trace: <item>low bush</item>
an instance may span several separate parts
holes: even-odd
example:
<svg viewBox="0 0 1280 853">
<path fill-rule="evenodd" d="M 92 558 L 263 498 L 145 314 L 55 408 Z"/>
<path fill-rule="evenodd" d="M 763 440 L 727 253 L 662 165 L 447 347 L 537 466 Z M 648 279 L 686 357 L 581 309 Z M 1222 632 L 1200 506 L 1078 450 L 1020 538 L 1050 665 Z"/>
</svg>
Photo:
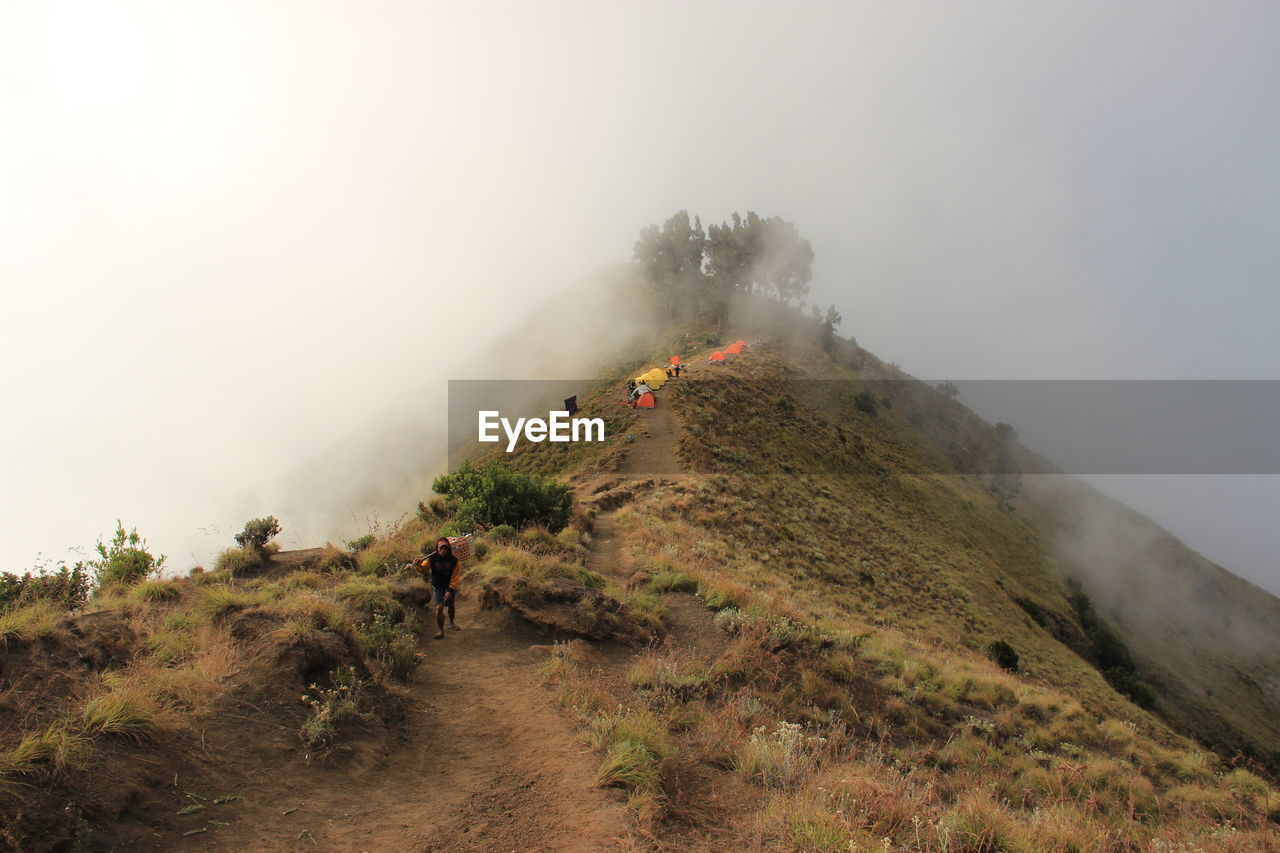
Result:
<svg viewBox="0 0 1280 853">
<path fill-rule="evenodd" d="M 377 538 L 372 534 L 366 534 L 345 542 L 345 546 L 347 550 L 353 553 L 358 553 L 369 547 Z"/>
<path fill-rule="evenodd" d="M 1012 646 L 1003 640 L 995 640 L 987 647 L 987 656 L 1000 667 L 1008 671 L 1016 671 L 1019 663 L 1019 656 Z"/>
<path fill-rule="evenodd" d="M 508 524 L 498 524 L 491 529 L 487 535 L 496 541 L 501 542 L 513 541 L 517 535 L 517 530 L 512 526 Z"/>
<path fill-rule="evenodd" d="M 541 524 L 557 532 L 567 524 L 572 503 L 571 487 L 547 478 L 516 470 L 501 462 L 491 461 L 478 466 L 467 460 L 455 472 L 438 477 L 431 486 L 434 491 L 447 497 L 456 507 L 458 521 L 469 526 L 478 524 L 523 526 L 527 524 Z"/>
<path fill-rule="evenodd" d="M 1113 688 L 1140 707 L 1145 708 L 1151 708 L 1155 701 L 1155 695 L 1133 670 L 1121 667 L 1114 667 L 1103 672 L 1104 677 Z"/>
<path fill-rule="evenodd" d="M 279 522 L 273 515 L 268 517 L 252 519 L 245 524 L 243 531 L 234 537 L 237 544 L 243 548 L 262 550 L 270 540 L 280 533 L 281 529 Z"/>
<path fill-rule="evenodd" d="M 166 560 L 164 555 L 156 557 L 151 554 L 145 540 L 138 534 L 136 528 L 127 533 L 118 519 L 116 531 L 110 544 L 99 540 L 96 546 L 99 557 L 85 564 L 94 570 L 99 584 L 114 583 L 131 585 L 161 571 Z"/>
<path fill-rule="evenodd" d="M 52 572 L 40 571 L 17 574 L 6 572 L 0 573 L 0 610 L 32 603 L 38 600 L 50 602 L 65 610 L 77 610 L 84 607 L 87 602 L 91 586 L 90 575 L 83 562 L 70 567 L 62 563 Z"/>
</svg>

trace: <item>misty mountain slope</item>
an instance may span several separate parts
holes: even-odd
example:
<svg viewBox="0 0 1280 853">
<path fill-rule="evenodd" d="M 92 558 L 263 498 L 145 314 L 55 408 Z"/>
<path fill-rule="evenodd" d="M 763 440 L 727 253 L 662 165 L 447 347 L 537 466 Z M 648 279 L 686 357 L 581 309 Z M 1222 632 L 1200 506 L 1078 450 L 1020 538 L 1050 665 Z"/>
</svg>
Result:
<svg viewBox="0 0 1280 853">
<path fill-rule="evenodd" d="M 700 335 L 678 329 L 640 345 L 682 353 L 691 370 L 660 391 L 657 411 L 621 410 L 622 379 L 584 394 L 584 409 L 609 413 L 626 433 L 597 446 L 529 445 L 509 455 L 485 445 L 482 455 L 574 485 L 574 511 L 564 529 L 477 527 L 477 556 L 463 577 L 459 631 L 434 642 L 429 592 L 404 564 L 463 523 L 445 495 L 348 553 L 332 547 L 277 554 L 258 564 L 231 550 L 217 572 L 103 588 L 85 612 L 67 618 L 42 603 L 3 613 L 0 698 L 14 723 L 0 730 L 0 844 L 14 850 L 95 849 L 473 849 L 900 851 L 1242 851 L 1266 849 L 1280 823 L 1280 798 L 1257 765 L 1239 766 L 1211 753 L 1117 691 L 1135 687 L 1099 665 L 1099 618 L 1064 579 L 1057 551 L 1038 523 L 1058 518 L 1047 503 L 1035 514 L 993 492 L 999 477 L 948 472 L 1005 448 L 973 414 L 845 342 L 826 352 L 798 325 L 789 336 L 747 332 L 751 347 L 724 367 L 709 367 Z M 434 803 L 448 807 L 444 820 L 421 819 Z"/>
<path fill-rule="evenodd" d="M 959 474 L 1000 453 L 995 430 L 963 407 L 853 347 L 834 361 L 812 345 L 783 343 L 744 362 L 742 380 L 679 388 L 675 401 L 690 426 L 682 451 L 698 471 L 734 473 L 754 483 L 758 507 L 742 521 L 755 549 L 774 555 L 772 565 L 786 573 L 790 590 L 835 602 L 873 624 L 893 624 L 978 650 L 999 639 L 1012 643 L 1029 671 L 1116 714 L 1131 717 L 1134 710 L 1099 676 L 1092 633 L 1083 623 L 1067 579 L 1080 577 L 1101 621 L 1129 645 L 1140 676 L 1151 683 L 1155 710 L 1182 731 L 1224 748 L 1272 762 L 1280 752 L 1277 688 L 1280 678 L 1280 600 L 1201 558 L 1155 524 L 1070 477 L 1027 475 L 1012 512 L 998 511 L 991 475 Z M 882 399 L 875 415 L 857 411 L 853 398 L 864 387 Z M 1033 454 L 1022 453 L 1028 471 L 1053 469 Z"/>
<path fill-rule="evenodd" d="M 1141 671 L 1156 686 L 1157 711 L 1180 728 L 1230 752 L 1267 756 L 1280 753 L 1280 600 L 1201 556 L 1154 522 L 1072 477 L 1026 477 L 1024 515 L 1052 541 L 1062 571 L 1079 580 L 1104 614 L 1128 641 Z"/>
</svg>

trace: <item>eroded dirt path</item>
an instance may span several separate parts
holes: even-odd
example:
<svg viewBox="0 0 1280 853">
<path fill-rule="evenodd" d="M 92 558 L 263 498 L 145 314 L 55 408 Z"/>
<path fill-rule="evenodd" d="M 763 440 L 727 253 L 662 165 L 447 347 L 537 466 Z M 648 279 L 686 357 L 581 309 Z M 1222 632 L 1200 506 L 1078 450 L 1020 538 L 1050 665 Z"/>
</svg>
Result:
<svg viewBox="0 0 1280 853">
<path fill-rule="evenodd" d="M 424 663 L 399 693 L 405 712 L 392 743 L 370 747 L 357 743 L 326 765 L 277 767 L 250 775 L 250 782 L 241 789 L 235 824 L 200 836 L 172 839 L 163 849 L 207 849 L 212 846 L 239 851 L 326 850 L 339 851 L 596 851 L 615 849 L 626 813 L 618 795 L 593 786 L 598 761 L 553 703 L 538 674 L 543 657 L 530 650 L 531 638 L 502 624 L 496 615 L 477 611 L 474 599 L 459 602 L 459 623 L 466 627 L 441 641 L 423 640 Z"/>
<path fill-rule="evenodd" d="M 271 714 L 245 710 L 243 737 L 225 725 L 210 727 L 199 766 L 126 816 L 117 838 L 138 850 L 333 851 L 565 851 L 587 853 L 625 848 L 630 822 L 623 794 L 594 786 L 599 760 L 555 703 L 539 675 L 544 658 L 534 647 L 547 641 L 511 623 L 504 614 L 479 610 L 476 591 L 459 601 L 459 622 L 465 629 L 433 641 L 434 625 L 427 626 L 419 648 L 425 660 L 406 685 L 392 687 L 385 729 L 340 741 L 331 756 L 302 759 L 295 730 L 277 725 L 278 733 L 263 739 L 261 727 L 271 727 Z M 642 424 L 618 469 L 579 486 L 584 496 L 629 480 L 673 481 L 684 476 L 675 450 L 680 427 L 667 395 L 659 393 L 659 408 L 642 412 Z M 624 579 L 628 573 L 612 506 L 597 514 L 588 566 L 601 574 Z M 709 623 L 692 596 L 680 595 L 674 610 L 673 633 L 688 635 L 697 649 Z M 208 797 L 234 792 L 235 802 L 197 818 L 175 817 L 196 778 Z M 600 649 L 606 669 L 622 672 L 633 653 Z M 185 827 L 203 825 L 207 828 L 184 836 Z M 226 825 L 205 820 L 216 813 Z"/>
</svg>

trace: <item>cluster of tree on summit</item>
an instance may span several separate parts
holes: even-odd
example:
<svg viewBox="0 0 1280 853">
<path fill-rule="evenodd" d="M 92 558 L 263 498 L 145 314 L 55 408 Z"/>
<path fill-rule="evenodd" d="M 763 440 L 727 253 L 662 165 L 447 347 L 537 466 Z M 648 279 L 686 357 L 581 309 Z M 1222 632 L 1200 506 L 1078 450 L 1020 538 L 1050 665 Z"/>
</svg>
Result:
<svg viewBox="0 0 1280 853">
<path fill-rule="evenodd" d="M 735 212 L 729 221 L 704 227 L 697 216 L 691 221 L 687 211 L 679 211 L 661 225 L 644 226 L 633 249 L 633 259 L 656 291 L 668 318 L 708 322 L 723 322 L 733 299 L 739 296 L 772 298 L 787 306 L 799 305 L 808 294 L 814 253 L 809 241 L 802 238 L 794 224 L 778 216 L 764 218 L 750 210 L 745 217 Z M 842 319 L 833 305 L 824 314 L 815 306 L 811 308 L 813 319 L 823 325 L 830 337 Z"/>
</svg>

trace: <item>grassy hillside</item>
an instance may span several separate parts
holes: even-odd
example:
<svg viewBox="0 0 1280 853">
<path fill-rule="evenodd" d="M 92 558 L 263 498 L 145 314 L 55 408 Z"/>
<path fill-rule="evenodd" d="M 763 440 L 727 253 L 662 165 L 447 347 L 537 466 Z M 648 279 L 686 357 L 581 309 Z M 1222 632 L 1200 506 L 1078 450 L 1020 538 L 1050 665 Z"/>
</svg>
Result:
<svg viewBox="0 0 1280 853">
<path fill-rule="evenodd" d="M 467 525 L 449 496 L 423 499 L 400 523 L 344 545 L 281 553 L 230 548 L 214 569 L 187 578 L 104 585 L 72 614 L 49 600 L 15 600 L 0 616 L 0 841 L 11 849 L 449 849 L 911 851 L 1263 850 L 1275 845 L 1280 803 L 1265 761 L 1274 754 L 1275 600 L 1191 555 L 1164 532 L 1125 517 L 1139 551 L 1109 551 L 1096 521 L 1125 511 L 1078 487 L 1014 491 L 997 476 L 963 474 L 1009 449 L 988 423 L 846 341 L 823 348 L 799 319 L 786 336 L 744 327 L 752 346 L 724 367 L 708 367 L 702 333 L 674 332 L 616 356 L 613 380 L 582 391 L 583 412 L 607 417 L 611 440 L 601 445 L 532 445 L 477 455 L 572 486 L 573 510 L 564 529 L 476 525 L 479 548 L 463 579 L 459 631 L 436 643 L 428 591 L 405 562 Z M 621 409 L 622 379 L 678 351 L 692 371 L 663 389 L 655 411 Z M 1191 604 L 1215 597 L 1247 614 L 1222 626 L 1192 620 Z M 1162 565 L 1192 592 L 1151 601 L 1150 565 Z M 1145 555 L 1131 600 L 1099 581 L 1132 568 L 1133 552 Z M 1019 452 L 1025 471 L 1047 464 Z"/>
<path fill-rule="evenodd" d="M 778 549 L 774 564 L 789 575 L 794 589 L 812 589 L 864 618 L 930 633 L 941 641 L 980 649 L 996 639 L 1011 642 L 1030 671 L 1108 708 L 1112 697 L 1098 685 L 1090 616 L 1127 645 L 1152 690 L 1151 703 L 1161 716 L 1230 754 L 1240 753 L 1276 767 L 1280 751 L 1280 656 L 1280 601 L 1195 554 L 1153 523 L 1070 476 L 1030 476 L 1052 468 L 1029 453 L 1020 453 L 1025 480 L 1013 512 L 999 512 L 991 477 L 946 472 L 978 470 L 977 460 L 995 458 L 1000 445 L 993 428 L 960 406 L 851 346 L 833 358 L 808 344 L 765 345 L 723 381 L 683 386 L 673 401 L 689 429 L 681 450 L 693 470 L 731 474 L 751 481 L 760 509 L 735 507 L 732 515 L 757 536 L 750 549 Z M 874 415 L 857 409 L 854 399 L 867 389 L 881 401 Z M 1092 596 L 1093 612 L 1082 617 L 1079 606 Z"/>
</svg>

